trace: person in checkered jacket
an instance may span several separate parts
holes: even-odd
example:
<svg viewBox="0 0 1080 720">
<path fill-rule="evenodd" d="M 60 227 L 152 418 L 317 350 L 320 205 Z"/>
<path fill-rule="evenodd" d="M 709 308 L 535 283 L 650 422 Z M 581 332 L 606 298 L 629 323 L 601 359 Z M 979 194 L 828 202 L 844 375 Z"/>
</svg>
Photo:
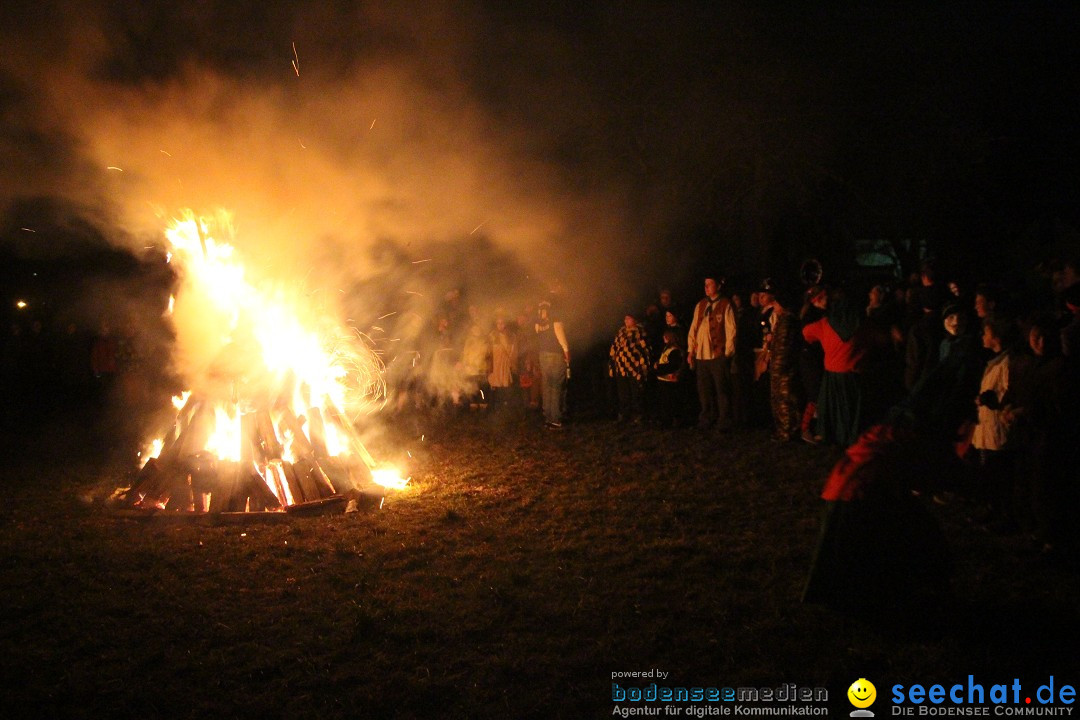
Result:
<svg viewBox="0 0 1080 720">
<path fill-rule="evenodd" d="M 620 328 L 609 351 L 609 365 L 611 374 L 615 378 L 618 396 L 619 421 L 633 421 L 636 425 L 642 422 L 644 387 L 649 369 L 649 351 L 644 330 L 640 326 L 636 317 L 628 313 L 624 319 L 624 326 Z"/>
</svg>

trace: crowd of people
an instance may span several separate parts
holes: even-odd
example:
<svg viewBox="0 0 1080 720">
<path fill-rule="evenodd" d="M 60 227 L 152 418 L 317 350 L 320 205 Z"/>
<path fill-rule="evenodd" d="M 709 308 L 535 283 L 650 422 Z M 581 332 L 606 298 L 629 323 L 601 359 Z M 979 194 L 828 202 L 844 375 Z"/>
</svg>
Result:
<svg viewBox="0 0 1080 720">
<path fill-rule="evenodd" d="M 665 289 L 642 311 L 627 311 L 608 348 L 605 377 L 609 415 L 615 422 L 665 428 L 694 427 L 710 436 L 768 428 L 774 441 L 832 445 L 849 451 L 832 481 L 836 498 L 860 495 L 845 484 L 863 476 L 883 447 L 917 438 L 920 458 L 940 458 L 943 447 L 963 466 L 936 485 L 908 477 L 903 483 L 941 502 L 969 502 L 973 521 L 995 532 L 1029 531 L 1044 552 L 1057 549 L 1077 506 L 1075 437 L 1080 429 L 1077 358 L 1080 353 L 1080 289 L 1075 262 L 1069 261 L 1044 274 L 1042 286 L 1009 287 L 991 277 L 967 287 L 946 277 L 929 261 L 904 282 L 867 281 L 865 288 L 771 276 L 749 287 L 731 287 L 718 274 L 703 278 L 703 296 L 691 306 L 679 306 Z M 537 408 L 549 428 L 563 428 L 571 352 L 555 306 L 545 301 L 512 317 L 499 311 L 493 324 L 478 311 L 441 314 L 428 379 L 428 399 L 460 407 L 510 409 Z"/>
<path fill-rule="evenodd" d="M 952 475 L 963 480 L 928 489 L 940 503 L 961 495 L 977 506 L 973 517 L 992 530 L 1008 533 L 1026 528 L 1048 552 L 1057 545 L 1077 507 L 1075 438 L 1080 430 L 1080 289 L 1075 262 L 1064 262 L 1045 275 L 1043 286 L 1007 292 L 989 278 L 966 292 L 960 283 L 942 280 L 929 262 L 906 284 L 891 288 L 875 281 L 863 295 L 852 288 L 766 279 L 746 295 L 737 290 L 724 294 L 719 277 L 704 280 L 705 297 L 695 305 L 688 330 L 676 334 L 673 355 L 685 350 L 686 361 L 676 369 L 659 361 L 671 343 L 655 344 L 653 367 L 657 386 L 679 375 L 695 375 L 699 428 L 751 427 L 765 415 L 754 410 L 768 397 L 768 423 L 777 442 L 799 440 L 864 450 L 880 439 L 884 427 L 890 436 L 916 434 L 926 450 L 949 446 L 971 472 Z M 611 372 L 622 382 L 639 381 L 616 361 Z M 622 329 L 612 348 L 613 359 L 627 343 Z M 657 405 L 657 419 L 665 424 L 672 412 Z"/>
<path fill-rule="evenodd" d="M 502 309 L 487 314 L 474 305 L 464 306 L 459 289 L 448 292 L 435 313 L 432 332 L 418 338 L 418 350 L 397 356 L 389 365 L 387 375 L 396 407 L 440 411 L 480 410 L 507 413 L 532 409 L 541 413 L 547 428 L 561 430 L 566 414 L 566 388 L 570 373 L 570 349 L 558 304 L 546 299 L 513 315 Z"/>
</svg>

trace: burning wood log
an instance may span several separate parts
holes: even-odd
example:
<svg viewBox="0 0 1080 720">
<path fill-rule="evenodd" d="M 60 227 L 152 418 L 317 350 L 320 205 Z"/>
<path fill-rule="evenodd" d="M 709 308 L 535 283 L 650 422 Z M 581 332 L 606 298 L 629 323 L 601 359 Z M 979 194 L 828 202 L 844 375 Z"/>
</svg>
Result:
<svg viewBox="0 0 1080 720">
<path fill-rule="evenodd" d="M 294 464 L 303 489 L 305 498 L 309 500 L 325 497 L 336 493 L 336 482 L 330 478 L 330 469 L 325 456 L 320 460 L 314 447 L 305 434 L 298 418 L 291 409 L 285 409 L 282 413 L 281 424 L 292 437 L 292 451 L 297 460 Z"/>
<path fill-rule="evenodd" d="M 309 459 L 313 462 L 317 462 L 314 448 L 304 432 L 303 427 L 296 415 L 291 409 L 286 408 L 282 413 L 280 424 L 283 430 L 282 435 L 286 429 L 292 437 L 292 448 L 293 454 L 297 457 L 304 457 Z"/>
<path fill-rule="evenodd" d="M 314 499 L 306 496 L 301 483 L 297 472 L 293 463 L 285 462 L 281 465 L 292 497 L 295 503 L 303 502 L 308 499 Z"/>
<path fill-rule="evenodd" d="M 325 487 L 316 477 L 319 471 L 318 466 L 313 464 L 308 459 L 298 459 L 293 465 L 293 469 L 300 484 L 303 497 L 307 500 L 313 500 L 321 497 Z"/>
<path fill-rule="evenodd" d="M 186 428 L 195 412 L 201 404 L 202 400 L 199 396 L 191 393 L 176 415 L 171 429 L 163 436 L 162 452 L 169 450 L 173 444 Z"/>
<path fill-rule="evenodd" d="M 177 505 L 181 502 L 180 496 L 187 488 L 187 474 L 176 467 L 164 467 L 162 472 L 158 473 L 152 486 L 146 487 L 144 492 L 139 493 L 143 496 L 137 503 L 144 507 L 166 507 L 173 498 L 177 498 Z"/>
<path fill-rule="evenodd" d="M 321 461 L 329 457 L 326 440 L 325 424 L 321 410 L 317 407 L 311 407 L 308 411 L 308 418 L 309 436 L 316 458 Z"/>
<path fill-rule="evenodd" d="M 355 489 L 360 489 L 373 483 L 372 469 L 362 460 L 357 459 L 348 461 L 343 463 L 350 482 Z"/>
<path fill-rule="evenodd" d="M 306 458 L 300 458 L 295 464 L 298 475 L 305 490 L 305 494 L 309 495 L 308 499 L 317 499 L 336 494 L 337 490 L 333 482 L 320 465 Z M 313 494 L 309 494 L 309 488 L 313 488 Z"/>
<path fill-rule="evenodd" d="M 266 482 L 280 502 L 280 505 L 285 506 L 291 504 L 291 494 L 289 491 L 281 460 L 274 460 L 266 465 L 264 475 Z"/>
<path fill-rule="evenodd" d="M 254 446 L 257 429 L 257 425 L 255 415 L 251 413 L 243 413 L 240 417 L 240 430 L 241 434 L 240 443 L 240 462 L 242 466 L 250 467 L 254 460 Z"/>
<path fill-rule="evenodd" d="M 254 420 L 256 424 L 256 442 L 261 448 L 267 460 L 282 459 L 283 447 L 277 435 L 268 409 L 256 411 Z"/>
<path fill-rule="evenodd" d="M 343 413 L 331 404 L 327 409 L 327 417 L 338 426 L 341 431 L 349 440 L 350 448 L 356 455 L 362 459 L 369 469 L 374 469 L 377 465 L 376 461 L 363 444 L 355 435 L 355 431 L 351 427 Z"/>
<path fill-rule="evenodd" d="M 214 513 L 233 511 L 237 507 L 236 497 L 239 487 L 240 464 L 233 462 L 219 462 L 216 485 L 211 490 L 209 512 Z M 245 499 L 241 498 L 241 503 Z"/>
<path fill-rule="evenodd" d="M 243 496 L 247 498 L 247 509 L 251 512 L 281 509 L 282 503 L 268 485 L 265 479 L 254 471 L 247 473 L 242 470 L 241 477 Z"/>
<path fill-rule="evenodd" d="M 347 501 L 346 498 L 340 495 L 333 496 L 313 501 L 306 502 L 286 508 L 286 512 L 291 515 L 306 516 L 322 515 L 331 512 L 342 512 Z"/>
<path fill-rule="evenodd" d="M 203 450 L 210 431 L 213 419 L 212 410 L 208 404 L 200 401 L 193 408 L 190 419 L 184 424 L 175 441 L 169 445 L 167 451 L 164 446 L 158 457 L 164 467 L 172 466 L 182 457 L 195 454 Z"/>
<path fill-rule="evenodd" d="M 128 491 L 124 495 L 123 497 L 126 501 L 134 503 L 139 501 L 140 495 L 145 495 L 148 488 L 154 487 L 161 472 L 161 467 L 157 458 L 150 458 L 139 471 L 134 481 Z"/>
</svg>

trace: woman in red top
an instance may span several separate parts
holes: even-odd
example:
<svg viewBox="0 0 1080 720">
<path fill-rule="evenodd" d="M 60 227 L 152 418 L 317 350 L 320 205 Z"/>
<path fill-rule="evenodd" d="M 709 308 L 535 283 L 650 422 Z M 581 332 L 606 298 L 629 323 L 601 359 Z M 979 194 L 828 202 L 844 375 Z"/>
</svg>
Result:
<svg viewBox="0 0 1080 720">
<path fill-rule="evenodd" d="M 862 395 L 860 379 L 861 362 L 865 353 L 864 344 L 858 336 L 861 317 L 857 310 L 847 303 L 839 290 L 817 294 L 803 308 L 801 315 L 805 316 L 811 305 L 825 311 L 825 317 L 803 326 L 803 337 L 808 343 L 819 342 L 824 350 L 824 373 L 817 403 L 818 425 L 824 441 L 845 447 L 855 442 L 859 434 L 862 420 Z"/>
</svg>

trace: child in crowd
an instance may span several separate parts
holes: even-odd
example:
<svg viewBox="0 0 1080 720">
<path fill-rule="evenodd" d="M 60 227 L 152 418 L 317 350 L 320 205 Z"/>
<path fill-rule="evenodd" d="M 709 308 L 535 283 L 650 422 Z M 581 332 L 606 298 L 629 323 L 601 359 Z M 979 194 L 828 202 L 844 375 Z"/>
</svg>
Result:
<svg viewBox="0 0 1080 720">
<path fill-rule="evenodd" d="M 679 335 L 673 328 L 663 332 L 664 347 L 654 367 L 658 383 L 658 419 L 661 427 L 678 427 L 686 416 L 683 399 L 685 395 L 682 380 L 685 375 L 686 359 L 685 352 L 679 344 Z"/>
</svg>

